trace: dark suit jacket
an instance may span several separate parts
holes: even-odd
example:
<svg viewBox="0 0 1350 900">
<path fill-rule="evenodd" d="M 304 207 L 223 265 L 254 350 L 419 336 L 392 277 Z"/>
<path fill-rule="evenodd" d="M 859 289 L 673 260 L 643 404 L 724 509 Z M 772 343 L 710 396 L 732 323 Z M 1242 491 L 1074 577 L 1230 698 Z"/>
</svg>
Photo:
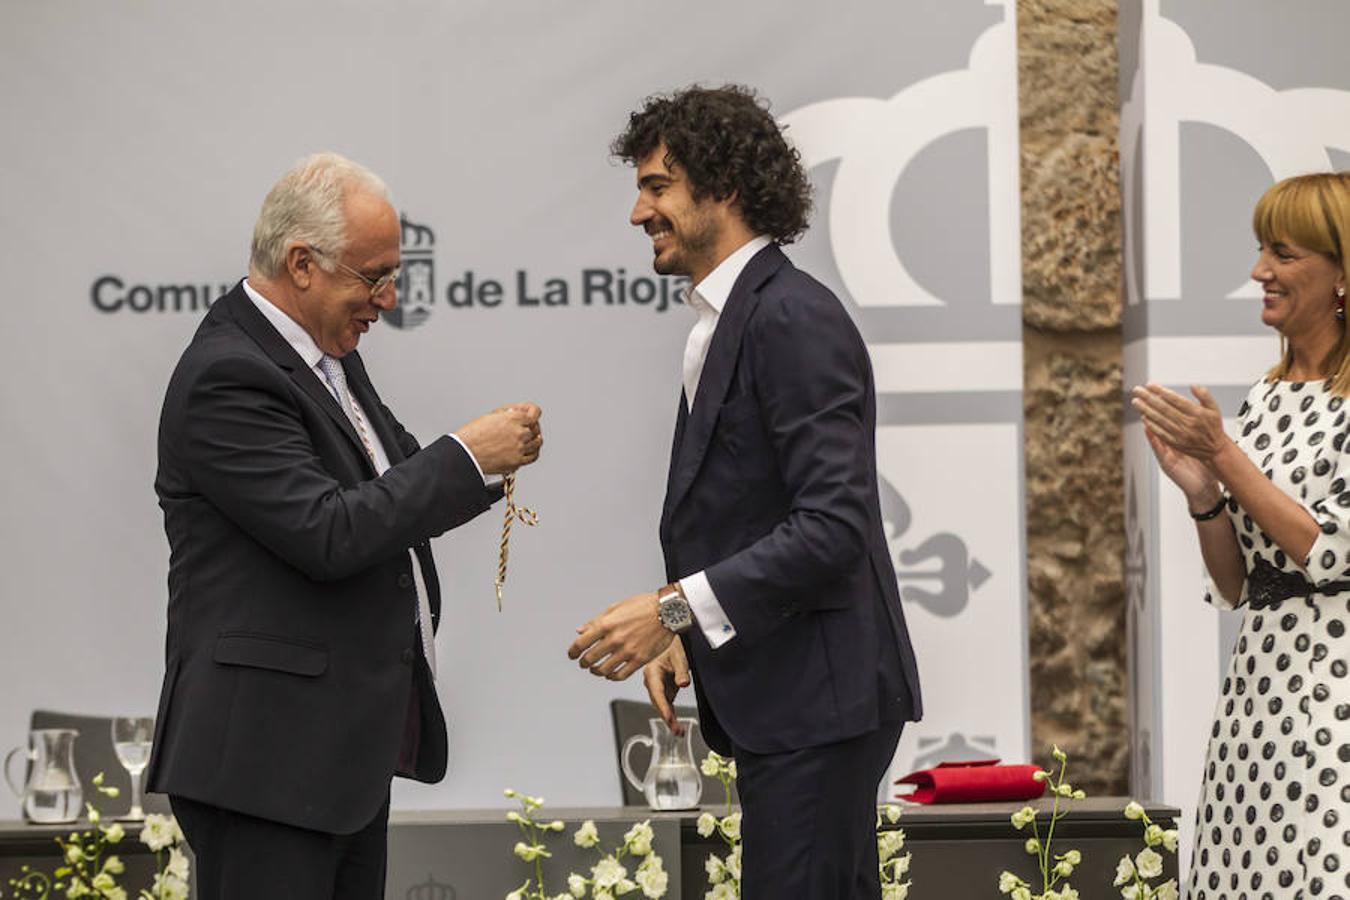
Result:
<svg viewBox="0 0 1350 900">
<path fill-rule="evenodd" d="M 756 753 L 778 753 L 839 741 L 876 729 L 880 721 L 919 719 L 921 712 L 918 677 L 881 520 L 875 454 L 875 394 L 868 351 L 847 312 L 830 290 L 795 268 L 775 244 L 756 253 L 738 278 L 718 321 L 690 413 L 681 400 L 660 531 L 670 581 L 703 570 L 738 634 L 715 652 L 697 626 L 684 636 L 697 689 L 702 728 L 709 746 L 727 755 L 733 743 Z"/>
<path fill-rule="evenodd" d="M 369 823 L 384 802 L 401 754 L 417 761 L 409 776 L 432 782 L 444 776 L 447 753 L 446 727 L 416 632 L 416 597 L 409 548 L 416 550 L 435 617 L 439 618 L 439 589 L 428 540 L 486 510 L 501 492 L 486 489 L 470 456 L 448 436 L 421 449 L 378 398 L 355 352 L 342 359 L 348 382 L 385 448 L 392 466 L 378 479 L 354 429 L 325 386 L 250 301 L 240 285 L 212 306 L 172 375 L 161 416 L 156 486 L 171 550 L 166 664 L 148 788 L 283 823 L 331 833 L 350 833 Z"/>
</svg>

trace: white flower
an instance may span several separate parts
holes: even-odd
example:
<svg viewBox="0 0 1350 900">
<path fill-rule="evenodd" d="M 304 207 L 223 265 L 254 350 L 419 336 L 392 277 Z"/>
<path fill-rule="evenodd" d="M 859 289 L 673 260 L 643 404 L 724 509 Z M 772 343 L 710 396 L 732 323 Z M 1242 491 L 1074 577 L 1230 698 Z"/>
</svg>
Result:
<svg viewBox="0 0 1350 900">
<path fill-rule="evenodd" d="M 705 862 L 705 870 L 710 884 L 718 884 L 725 880 L 727 876 L 726 866 L 722 859 L 716 855 L 710 854 Z"/>
<path fill-rule="evenodd" d="M 737 900 L 737 893 L 735 888 L 729 883 L 724 881 L 714 886 L 713 890 L 705 894 L 705 900 Z"/>
<path fill-rule="evenodd" d="M 1153 895 L 1156 900 L 1178 900 L 1179 896 L 1178 888 L 1175 879 L 1169 879 L 1156 888 Z"/>
<path fill-rule="evenodd" d="M 188 900 L 188 883 L 184 880 L 173 876 L 167 873 L 156 874 L 152 887 L 152 895 L 159 900 Z"/>
<path fill-rule="evenodd" d="M 1075 849 L 1071 849 L 1063 855 L 1063 859 L 1075 867 L 1081 864 L 1082 858 L 1081 853 Z"/>
<path fill-rule="evenodd" d="M 882 890 L 882 900 L 906 900 L 908 895 L 909 883 L 899 884 L 892 884 L 883 885 Z"/>
<path fill-rule="evenodd" d="M 728 856 L 726 863 L 729 874 L 739 883 L 742 876 L 742 864 L 741 845 L 737 844 Z"/>
<path fill-rule="evenodd" d="M 1144 815 L 1144 809 L 1137 801 L 1132 801 L 1124 808 L 1124 815 L 1127 819 L 1134 820 L 1140 820 Z"/>
<path fill-rule="evenodd" d="M 1135 876 L 1135 869 L 1134 864 L 1129 856 L 1124 856 L 1119 861 L 1116 876 L 1113 885 L 1119 886 L 1131 881 Z"/>
<path fill-rule="evenodd" d="M 659 898 L 664 897 L 668 886 L 668 875 L 664 870 L 661 864 L 660 858 L 652 854 L 639 867 L 634 879 L 641 888 L 644 896 L 648 898 Z"/>
<path fill-rule="evenodd" d="M 637 889 L 638 885 L 633 881 L 627 878 L 623 878 L 613 886 L 615 895 L 623 895 L 631 892 Z"/>
<path fill-rule="evenodd" d="M 1158 824 L 1150 824 L 1146 827 L 1144 838 L 1145 842 L 1148 847 L 1154 847 L 1163 843 L 1164 837 L 1163 829 Z"/>
<path fill-rule="evenodd" d="M 144 822 L 140 837 L 141 842 L 154 852 L 159 852 L 181 839 L 181 833 L 178 829 L 176 821 L 170 817 L 157 814 L 148 814 Z"/>
<path fill-rule="evenodd" d="M 1067 884 L 1065 884 L 1060 891 L 1061 900 L 1080 900 L 1080 896 L 1077 890 Z"/>
<path fill-rule="evenodd" d="M 1149 879 L 1162 875 L 1163 859 L 1158 853 L 1150 848 L 1145 848 L 1135 858 L 1135 864 L 1140 876 L 1145 879 Z"/>
<path fill-rule="evenodd" d="M 1166 850 L 1176 854 L 1178 846 L 1178 831 L 1175 829 L 1168 829 L 1163 832 L 1163 844 Z"/>
<path fill-rule="evenodd" d="M 104 838 L 108 843 L 113 844 L 121 842 L 125 835 L 124 827 L 119 823 L 115 822 L 110 825 L 102 828 Z"/>
<path fill-rule="evenodd" d="M 897 831 L 885 831 L 878 833 L 877 840 L 879 861 L 884 862 L 897 854 L 904 847 L 904 833 Z"/>
<path fill-rule="evenodd" d="M 122 874 L 125 870 L 125 865 L 119 856 L 115 855 L 111 855 L 103 862 L 102 870 L 114 874 Z"/>
<path fill-rule="evenodd" d="M 523 900 L 522 890 L 518 889 L 510 892 L 505 896 L 505 900 Z M 508 796 L 512 795 L 511 794 L 508 788 Z"/>
<path fill-rule="evenodd" d="M 1138 886 L 1134 884 L 1129 884 L 1121 888 L 1121 895 L 1124 900 L 1141 900 L 1139 892 Z"/>
<path fill-rule="evenodd" d="M 733 781 L 737 779 L 737 765 L 734 759 L 733 759 L 726 762 L 724 769 L 725 774 Z"/>
<path fill-rule="evenodd" d="M 642 821 L 632 826 L 624 836 L 625 843 L 634 854 L 640 856 L 645 856 L 652 852 L 653 831 L 648 821 Z"/>
<path fill-rule="evenodd" d="M 540 858 L 548 858 L 552 855 L 543 844 L 534 844 L 528 845 L 523 842 L 517 842 L 512 851 L 521 859 L 526 862 L 532 862 Z"/>
<path fill-rule="evenodd" d="M 1012 873 L 1005 870 L 1000 873 L 998 889 L 1002 893 L 1010 893 L 1016 888 L 1025 883 L 1020 878 Z"/>
<path fill-rule="evenodd" d="M 189 877 L 190 864 L 188 858 L 184 852 L 177 847 L 170 848 L 169 859 L 164 870 L 171 876 L 186 881 Z"/>
<path fill-rule="evenodd" d="M 1060 877 L 1067 877 L 1073 874 L 1074 865 L 1066 860 L 1059 860 L 1053 868 L 1053 872 Z"/>
<path fill-rule="evenodd" d="M 568 877 L 568 889 L 572 896 L 576 898 L 584 898 L 587 888 L 587 880 L 582 876 L 572 872 Z"/>
<path fill-rule="evenodd" d="M 592 868 L 592 879 L 598 889 L 608 889 L 616 886 L 627 877 L 627 869 L 611 856 L 605 856 Z"/>
<path fill-rule="evenodd" d="M 1011 822 L 1014 828 L 1020 830 L 1028 824 L 1034 821 L 1036 813 L 1034 809 L 1029 806 L 1025 806 L 1011 815 Z"/>
<path fill-rule="evenodd" d="M 1025 852 L 1029 855 L 1038 855 L 1042 849 L 1039 840 L 1034 837 L 1027 839 L 1024 845 Z"/>
<path fill-rule="evenodd" d="M 1011 892 L 1011 900 L 1032 900 L 1032 896 L 1029 887 L 1024 885 L 1016 888 Z"/>
<path fill-rule="evenodd" d="M 702 761 L 700 768 L 702 774 L 709 777 L 718 777 L 720 770 L 720 757 L 711 751 Z"/>
<path fill-rule="evenodd" d="M 709 812 L 704 812 L 698 817 L 697 824 L 697 831 L 700 836 L 706 838 L 712 835 L 717 826 L 717 818 Z"/>
<path fill-rule="evenodd" d="M 574 836 L 574 841 L 576 846 L 586 849 L 594 848 L 599 842 L 599 838 L 598 831 L 593 820 L 586 820 L 578 829 Z"/>
<path fill-rule="evenodd" d="M 728 839 L 734 841 L 738 840 L 740 837 L 741 812 L 736 812 L 721 819 L 720 826 L 723 835 Z"/>
</svg>

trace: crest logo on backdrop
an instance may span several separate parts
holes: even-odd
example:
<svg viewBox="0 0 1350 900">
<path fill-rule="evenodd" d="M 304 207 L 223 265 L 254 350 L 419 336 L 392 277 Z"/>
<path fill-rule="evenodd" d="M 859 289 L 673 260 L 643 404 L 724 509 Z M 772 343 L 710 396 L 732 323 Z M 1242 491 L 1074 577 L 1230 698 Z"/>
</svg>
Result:
<svg viewBox="0 0 1350 900">
<path fill-rule="evenodd" d="M 435 295 L 435 234 L 429 226 L 412 222 L 401 212 L 401 267 L 397 284 L 397 306 L 380 317 L 394 328 L 407 329 L 418 327 L 430 317 Z"/>
</svg>

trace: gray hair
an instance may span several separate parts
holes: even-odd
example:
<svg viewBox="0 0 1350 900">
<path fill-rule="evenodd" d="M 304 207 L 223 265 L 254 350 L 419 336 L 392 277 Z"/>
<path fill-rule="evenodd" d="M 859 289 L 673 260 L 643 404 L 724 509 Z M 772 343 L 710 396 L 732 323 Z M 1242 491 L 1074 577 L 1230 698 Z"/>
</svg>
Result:
<svg viewBox="0 0 1350 900">
<path fill-rule="evenodd" d="M 338 256 L 346 249 L 347 242 L 344 200 L 350 189 L 371 192 L 389 201 L 388 188 L 378 176 L 360 164 L 333 152 L 321 152 L 301 159 L 273 186 L 264 201 L 255 226 L 251 246 L 250 272 L 265 278 L 275 278 L 285 269 L 287 248 L 293 242 L 307 243 L 324 252 L 317 257 L 318 265 L 331 272 L 336 267 L 327 255 Z"/>
</svg>

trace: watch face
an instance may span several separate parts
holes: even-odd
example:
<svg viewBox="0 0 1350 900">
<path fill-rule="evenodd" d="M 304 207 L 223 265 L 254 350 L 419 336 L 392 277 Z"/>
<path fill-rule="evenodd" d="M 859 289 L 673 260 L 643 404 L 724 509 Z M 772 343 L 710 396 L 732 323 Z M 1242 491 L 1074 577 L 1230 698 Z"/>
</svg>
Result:
<svg viewBox="0 0 1350 900">
<path fill-rule="evenodd" d="M 692 617 L 687 601 L 677 595 L 664 600 L 659 606 L 659 617 L 663 626 L 673 631 L 677 631 L 688 627 L 692 622 Z"/>
</svg>

